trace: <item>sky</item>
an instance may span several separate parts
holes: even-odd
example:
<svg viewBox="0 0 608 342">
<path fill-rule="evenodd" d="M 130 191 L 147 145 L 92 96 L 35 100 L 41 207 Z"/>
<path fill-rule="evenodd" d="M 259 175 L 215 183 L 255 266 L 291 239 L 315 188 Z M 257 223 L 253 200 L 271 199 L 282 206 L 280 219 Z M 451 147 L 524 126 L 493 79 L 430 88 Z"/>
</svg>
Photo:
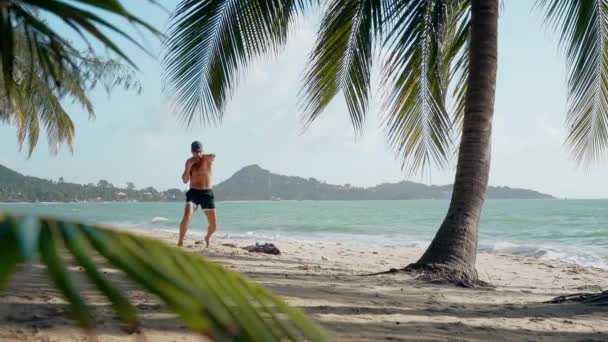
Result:
<svg viewBox="0 0 608 342">
<path fill-rule="evenodd" d="M 41 139 L 33 155 L 29 159 L 25 150 L 19 151 L 15 126 L 0 126 L 0 163 L 23 174 L 55 180 L 62 176 L 67 182 L 88 183 L 104 179 L 119 187 L 133 181 L 138 188 L 153 186 L 158 189 L 187 188 L 180 179 L 192 140 L 202 140 L 205 150 L 216 154 L 214 177 L 216 182 L 224 181 L 245 165 L 256 164 L 275 173 L 315 178 L 331 183 L 370 186 L 380 183 L 408 180 L 430 184 L 448 184 L 453 182 L 455 165 L 442 170 L 434 167 L 423 174 L 411 175 L 401 169 L 401 161 L 386 143 L 378 112 L 370 112 L 362 135 L 355 135 L 343 99 L 339 96 L 307 131 L 302 132 L 298 96 L 307 55 L 313 44 L 318 18 L 312 15 L 298 24 L 283 52 L 275 58 L 259 60 L 242 74 L 241 81 L 225 113 L 223 122 L 217 126 L 206 126 L 196 123 L 188 127 L 182 125 L 176 113 L 171 112 L 162 93 L 159 60 L 127 44 L 121 45 L 138 66 L 143 91 L 139 94 L 118 89 L 109 94 L 100 89 L 91 92 L 97 119 L 89 120 L 84 110 L 69 102 L 65 103 L 76 125 L 75 149 L 73 155 L 66 147 L 56 156 L 50 154 L 45 139 Z M 499 21 L 499 58 L 494 121 L 490 185 L 529 188 L 559 197 L 578 198 L 608 198 L 608 161 L 601 161 L 589 167 L 582 167 L 570 158 L 565 144 L 566 86 L 565 58 L 559 49 L 556 34 L 541 25 L 542 17 L 528 1 L 506 2 Z M 151 7 L 143 16 L 162 30 L 168 22 L 168 13 Z M 146 45 L 156 55 L 161 47 L 153 38 L 144 36 Z M 163 2 L 168 9 L 175 8 L 177 0 Z"/>
</svg>

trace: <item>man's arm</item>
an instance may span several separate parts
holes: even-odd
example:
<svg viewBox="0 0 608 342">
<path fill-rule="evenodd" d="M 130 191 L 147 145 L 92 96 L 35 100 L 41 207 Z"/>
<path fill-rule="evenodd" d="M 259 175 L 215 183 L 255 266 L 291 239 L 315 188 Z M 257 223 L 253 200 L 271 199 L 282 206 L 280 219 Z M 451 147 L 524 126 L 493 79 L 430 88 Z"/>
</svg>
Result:
<svg viewBox="0 0 608 342">
<path fill-rule="evenodd" d="M 213 162 L 215 158 L 215 154 L 211 153 L 209 154 L 204 154 L 204 157 L 208 158 L 209 160 Z"/>
<path fill-rule="evenodd" d="M 189 158 L 186 163 L 185 170 L 182 175 L 182 180 L 184 184 L 186 184 L 188 183 L 190 179 L 190 175 L 192 164 L 191 158 L 190 160 Z"/>
</svg>

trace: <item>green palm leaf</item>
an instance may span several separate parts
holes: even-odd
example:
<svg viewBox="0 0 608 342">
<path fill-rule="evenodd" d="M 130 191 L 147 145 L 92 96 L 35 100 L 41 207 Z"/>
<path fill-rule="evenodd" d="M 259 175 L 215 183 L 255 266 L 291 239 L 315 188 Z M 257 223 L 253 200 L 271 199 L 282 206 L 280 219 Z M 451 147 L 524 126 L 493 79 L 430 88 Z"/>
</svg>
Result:
<svg viewBox="0 0 608 342">
<path fill-rule="evenodd" d="M 0 88 L 0 120 L 13 124 L 17 127 L 17 135 L 18 141 L 21 146 L 27 145 L 28 155 L 31 155 L 37 143 L 41 131 L 45 131 L 48 141 L 49 148 L 52 154 L 56 154 L 64 143 L 72 150 L 75 131 L 74 124 L 65 109 L 62 101 L 68 99 L 81 105 L 88 113 L 90 118 L 94 117 L 94 111 L 93 106 L 88 96 L 88 91 L 101 84 L 107 91 L 121 85 L 126 91 L 133 88 L 140 90 L 140 85 L 134 74 L 133 70 L 113 60 L 101 59 L 92 55 L 71 51 L 71 59 L 78 64 L 74 67 L 66 66 L 61 73 L 57 75 L 54 82 L 49 82 L 45 76 L 45 69 L 36 62 L 37 58 L 29 55 L 28 44 L 23 32 L 16 32 L 15 39 L 16 57 L 13 74 L 13 90 L 9 95 Z"/>
<path fill-rule="evenodd" d="M 50 151 L 56 155 L 60 144 L 65 142 L 71 147 L 73 143 L 74 133 L 74 126 L 72 120 L 64 109 L 59 97 L 45 81 L 37 75 L 29 75 L 29 84 L 17 83 L 13 89 L 12 102 L 7 107 L 8 113 L 15 112 L 14 116 L 18 129 L 18 141 L 22 147 L 27 138 L 28 150 L 30 156 L 37 143 L 40 132 L 40 125 L 45 130 L 48 138 Z M 89 100 L 85 96 L 84 103 L 85 107 L 90 106 Z"/>
<path fill-rule="evenodd" d="M 415 1 L 397 3 L 391 10 L 389 20 L 394 24 L 386 39 L 383 47 L 388 50 L 382 73 L 383 86 L 385 90 L 383 110 L 389 143 L 403 156 L 404 166 L 409 162 L 408 170 L 412 172 L 423 169 L 433 163 L 441 167 L 446 166 L 452 146 L 452 117 L 458 118 L 463 112 L 463 89 L 455 89 L 462 92 L 454 110 L 454 114 L 450 114 L 446 101 L 449 86 L 457 75 L 466 75 L 467 37 L 469 1 Z M 457 29 L 459 23 L 462 29 Z"/>
<path fill-rule="evenodd" d="M 452 95 L 453 102 L 449 109 L 452 116 L 452 121 L 459 133 L 461 132 L 465 106 L 465 96 L 467 88 L 469 60 L 469 53 L 468 46 L 470 34 L 470 0 L 462 0 L 458 11 L 452 12 L 450 19 L 451 23 L 447 29 L 445 43 L 445 54 L 444 63 L 441 69 L 448 74 L 449 82 L 449 88 L 453 88 Z"/>
<path fill-rule="evenodd" d="M 234 339 L 252 341 L 308 340 L 317 341 L 328 340 L 328 336 L 318 326 L 307 319 L 299 310 L 292 308 L 259 286 L 245 280 L 240 276 L 202 258 L 167 245 L 159 241 L 101 227 L 56 219 L 39 217 L 31 218 L 5 215 L 0 217 L 0 246 L 3 250 L 3 261 L 0 265 L 0 289 L 5 288 L 18 265 L 38 257 L 41 262 L 46 265 L 50 279 L 69 301 L 72 315 L 84 328 L 94 329 L 93 313 L 82 295 L 77 282 L 73 281 L 66 267 L 66 256 L 70 255 L 82 268 L 89 281 L 97 287 L 109 300 L 119 319 L 133 327 L 138 325 L 136 310 L 126 297 L 98 269 L 92 256 L 100 256 L 148 291 L 156 295 L 193 330 L 219 340 Z"/>
<path fill-rule="evenodd" d="M 30 64 L 37 64 L 45 70 L 43 75 L 49 81 L 58 83 L 61 74 L 66 67 L 77 67 L 79 60 L 74 58 L 72 45 L 66 40 L 57 31 L 42 20 L 40 16 L 50 16 L 59 19 L 80 35 L 89 46 L 91 42 L 95 41 L 100 43 L 129 63 L 133 67 L 137 67 L 114 42 L 106 31 L 126 39 L 143 50 L 147 51 L 133 36 L 101 17 L 101 13 L 109 14 L 142 28 L 158 37 L 162 37 L 161 33 L 151 25 L 125 9 L 119 0 L 76 0 L 68 2 L 61 0 L 14 0 L 12 1 L 3 1 L 0 7 L 0 55 L 5 92 L 10 95 L 15 85 L 13 79 L 18 52 L 16 47 L 17 39 L 16 35 L 23 34 L 27 42 L 26 47 L 29 52 Z M 156 0 L 147 0 L 151 3 L 158 4 Z"/>
<path fill-rule="evenodd" d="M 185 123 L 189 125 L 196 116 L 208 123 L 220 121 L 226 104 L 238 82 L 238 71 L 244 69 L 255 58 L 270 53 L 276 53 L 285 43 L 290 28 L 298 15 L 317 0 L 182 0 L 174 12 L 168 34 L 170 38 L 166 45 L 163 60 L 164 91 L 180 112 Z"/>
<path fill-rule="evenodd" d="M 308 64 L 304 87 L 304 109 L 307 114 L 305 121 L 308 125 L 315 120 L 341 90 L 344 94 L 351 120 L 356 130 L 360 132 L 368 107 L 374 38 L 381 33 L 386 9 L 386 2 L 378 0 L 371 1 L 333 0 L 326 10 L 317 35 L 317 40 Z"/>
<path fill-rule="evenodd" d="M 601 158 L 605 157 L 608 151 L 608 1 L 600 0 L 567 1 L 561 0 L 538 0 L 537 5 L 544 11 L 548 23 L 554 27 L 560 34 L 560 40 L 564 47 L 566 54 L 568 70 L 568 110 L 566 122 L 568 130 L 568 134 L 566 142 L 569 146 L 572 157 L 581 163 L 586 165 Z"/>
</svg>

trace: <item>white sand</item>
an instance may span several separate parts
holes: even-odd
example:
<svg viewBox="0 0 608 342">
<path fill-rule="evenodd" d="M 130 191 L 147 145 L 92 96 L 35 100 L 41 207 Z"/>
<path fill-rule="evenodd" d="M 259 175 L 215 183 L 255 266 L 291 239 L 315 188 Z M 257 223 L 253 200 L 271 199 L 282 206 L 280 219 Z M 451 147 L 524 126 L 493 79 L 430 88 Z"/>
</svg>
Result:
<svg viewBox="0 0 608 342">
<path fill-rule="evenodd" d="M 357 275 L 401 267 L 416 260 L 423 250 L 397 247 L 360 247 L 341 244 L 274 241 L 284 254 L 278 256 L 250 253 L 240 248 L 256 241 L 216 239 L 208 250 L 188 239 L 185 243 L 186 250 L 211 258 L 261 284 L 284 298 L 291 304 L 300 307 L 329 330 L 337 340 L 488 341 L 608 341 L 608 306 L 593 306 L 578 304 L 547 305 L 542 302 L 560 295 L 576 292 L 594 292 L 608 287 L 608 271 L 524 257 L 479 254 L 478 268 L 481 278 L 495 285 L 495 290 L 474 290 L 422 283 L 405 274 L 362 277 Z M 0 341 L 76 341 L 88 338 L 66 316 L 66 307 L 62 298 L 48 283 L 40 267 L 32 266 L 18 274 L 0 300 Z M 144 336 L 150 341 L 197 341 L 201 337 L 191 334 L 169 315 L 155 298 L 125 282 L 119 284 L 141 310 L 144 328 L 137 334 L 124 333 L 101 298 L 91 297 L 98 313 L 98 341 L 128 341 Z M 169 233 L 152 233 L 156 237 L 175 244 L 176 235 Z M 230 242 L 238 247 L 223 246 Z"/>
</svg>

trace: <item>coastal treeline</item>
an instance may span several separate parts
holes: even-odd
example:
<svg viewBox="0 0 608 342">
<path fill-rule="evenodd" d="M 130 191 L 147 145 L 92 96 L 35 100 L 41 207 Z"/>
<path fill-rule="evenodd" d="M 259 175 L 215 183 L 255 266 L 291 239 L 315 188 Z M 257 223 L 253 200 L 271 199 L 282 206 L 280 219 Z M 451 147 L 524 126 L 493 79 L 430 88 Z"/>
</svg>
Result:
<svg viewBox="0 0 608 342">
<path fill-rule="evenodd" d="M 97 182 L 84 185 L 66 182 L 61 177 L 56 180 L 48 180 L 29 176 L 25 176 L 0 165 L 0 202 L 54 202 L 105 201 L 184 201 L 184 192 L 179 189 L 170 189 L 162 191 L 157 190 L 153 187 L 146 187 L 138 190 L 133 182 L 129 182 L 126 187 L 118 187 L 103 179 Z"/>
</svg>

